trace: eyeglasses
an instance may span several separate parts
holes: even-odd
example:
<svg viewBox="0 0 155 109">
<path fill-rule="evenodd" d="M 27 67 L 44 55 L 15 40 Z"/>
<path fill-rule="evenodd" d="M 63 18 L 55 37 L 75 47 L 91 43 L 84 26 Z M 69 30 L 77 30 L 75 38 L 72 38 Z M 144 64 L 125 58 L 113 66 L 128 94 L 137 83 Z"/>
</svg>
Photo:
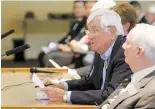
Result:
<svg viewBox="0 0 155 109">
<path fill-rule="evenodd" d="M 90 33 L 95 34 L 101 31 L 103 29 L 93 29 L 92 31 L 86 30 L 85 29 L 85 34 L 88 35 Z M 106 29 L 106 30 L 110 27 L 112 26 L 108 26 L 104 28 Z"/>
<path fill-rule="evenodd" d="M 88 35 L 90 33 L 94 33 L 94 34 L 99 32 L 99 30 L 97 29 L 95 29 L 91 31 L 87 30 L 85 30 L 85 34 Z"/>
</svg>

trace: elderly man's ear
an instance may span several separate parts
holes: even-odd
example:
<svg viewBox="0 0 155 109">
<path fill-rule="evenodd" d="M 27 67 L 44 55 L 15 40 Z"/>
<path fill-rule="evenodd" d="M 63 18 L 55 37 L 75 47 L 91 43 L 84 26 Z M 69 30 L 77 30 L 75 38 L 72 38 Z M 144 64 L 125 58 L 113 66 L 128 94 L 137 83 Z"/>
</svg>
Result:
<svg viewBox="0 0 155 109">
<path fill-rule="evenodd" d="M 136 55 L 137 53 L 136 57 L 140 57 L 144 55 L 144 49 L 141 47 L 137 48 L 136 49 Z"/>
<path fill-rule="evenodd" d="M 108 31 L 110 35 L 112 40 L 116 39 L 116 27 L 114 26 L 110 26 L 108 29 Z"/>
</svg>

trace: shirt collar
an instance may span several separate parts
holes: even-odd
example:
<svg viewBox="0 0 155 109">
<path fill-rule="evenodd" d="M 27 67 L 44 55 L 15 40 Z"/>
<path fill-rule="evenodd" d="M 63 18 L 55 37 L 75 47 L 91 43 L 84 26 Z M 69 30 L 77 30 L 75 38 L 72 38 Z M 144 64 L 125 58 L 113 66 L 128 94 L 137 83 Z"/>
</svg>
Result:
<svg viewBox="0 0 155 109">
<path fill-rule="evenodd" d="M 131 83 L 136 84 L 138 82 L 151 73 L 153 73 L 151 72 L 155 70 L 155 64 L 154 66 L 141 70 L 133 74 L 131 78 Z"/>
<path fill-rule="evenodd" d="M 100 56 L 102 59 L 108 61 L 106 60 L 110 60 L 111 53 L 114 45 L 115 41 L 113 43 L 104 54 L 101 54 Z"/>
</svg>

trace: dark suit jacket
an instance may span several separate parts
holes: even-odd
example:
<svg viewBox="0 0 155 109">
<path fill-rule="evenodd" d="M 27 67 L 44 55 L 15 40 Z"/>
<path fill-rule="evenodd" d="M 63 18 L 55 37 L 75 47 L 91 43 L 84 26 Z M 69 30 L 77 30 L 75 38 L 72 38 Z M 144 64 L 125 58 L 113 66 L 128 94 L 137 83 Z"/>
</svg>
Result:
<svg viewBox="0 0 155 109">
<path fill-rule="evenodd" d="M 122 48 L 122 44 L 124 43 L 125 39 L 124 37 L 120 36 L 119 35 L 115 43 L 110 57 L 110 61 L 107 69 L 105 83 L 104 88 L 103 90 L 99 89 L 101 88 L 102 81 L 103 65 L 104 61 L 100 58 L 100 55 L 96 53 L 95 56 L 95 60 L 93 64 L 92 69 L 89 76 L 81 79 L 79 80 L 73 80 L 67 81 L 68 87 L 69 85 L 69 90 L 72 90 L 71 97 L 71 102 L 75 104 L 96 104 L 94 103 L 100 104 L 106 99 L 107 99 L 110 94 L 115 90 L 122 81 L 123 80 L 131 75 L 132 73 L 128 65 L 125 63 L 124 58 L 124 52 Z"/>
<path fill-rule="evenodd" d="M 152 73 L 147 76 L 135 85 L 134 90 L 133 92 L 133 88 L 127 89 L 129 90 L 123 93 L 119 96 L 117 97 L 115 101 L 114 101 L 109 105 L 107 109 L 155 109 L 155 71 L 152 72 Z M 113 96 L 117 96 L 120 91 L 119 88 L 120 90 L 121 84 L 120 87 L 118 87 L 114 93 L 110 95 L 110 97 L 103 103 L 98 107 L 98 109 L 102 109 L 100 108 L 105 104 L 106 104 L 109 99 L 115 97 Z M 132 94 L 131 92 L 132 90 Z"/>
<path fill-rule="evenodd" d="M 74 39 L 81 39 L 81 37 L 82 37 L 84 33 L 83 29 L 85 26 L 86 22 L 86 18 L 84 17 L 82 21 L 77 21 L 73 22 L 73 24 L 71 26 L 70 30 L 67 35 L 58 41 L 59 44 L 65 44 L 69 42 Z"/>
</svg>

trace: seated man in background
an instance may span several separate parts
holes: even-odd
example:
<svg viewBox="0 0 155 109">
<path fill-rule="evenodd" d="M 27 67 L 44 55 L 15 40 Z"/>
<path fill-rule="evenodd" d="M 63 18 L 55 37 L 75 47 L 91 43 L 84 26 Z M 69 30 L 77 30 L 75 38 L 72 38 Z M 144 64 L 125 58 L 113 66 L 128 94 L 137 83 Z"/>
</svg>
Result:
<svg viewBox="0 0 155 109">
<path fill-rule="evenodd" d="M 51 52 L 53 53 L 48 53 L 48 54 L 44 56 L 43 61 L 44 62 L 46 67 L 50 67 L 48 66 L 52 67 L 53 66 L 49 61 L 49 59 L 52 59 L 53 60 L 62 66 L 66 66 L 71 64 L 72 63 L 73 55 L 74 57 L 74 52 L 72 52 L 72 47 L 70 47 L 69 43 L 71 42 L 69 41 L 76 40 L 78 41 L 79 40 L 84 36 L 85 32 L 85 27 L 86 29 L 85 24 L 81 29 L 79 33 L 76 35 L 74 39 L 72 37 L 72 39 L 68 41 L 66 46 L 62 47 L 64 49 L 62 50 L 57 53 L 57 52 L 55 53 Z M 86 1 L 84 2 L 85 10 L 85 16 L 88 17 L 90 13 L 91 7 L 97 2 L 95 1 Z M 87 47 L 86 49 L 88 49 Z M 60 47 L 61 49 L 61 46 Z"/>
<path fill-rule="evenodd" d="M 131 1 L 130 4 L 136 9 L 137 17 L 138 15 L 137 19 L 137 23 L 147 23 L 147 21 L 143 11 L 141 5 L 138 1 Z"/>
<path fill-rule="evenodd" d="M 154 39 L 155 31 L 155 27 L 151 25 L 145 24 L 137 24 L 129 33 L 126 41 L 123 45 L 125 57 L 125 60 L 129 65 L 131 69 L 134 73 L 131 78 L 131 82 L 126 86 L 122 83 L 107 100 L 98 107 L 100 109 L 155 109 L 155 86 L 154 88 L 155 82 L 155 37 Z"/>
<path fill-rule="evenodd" d="M 68 57 L 70 58 L 72 54 L 66 54 L 68 53 L 61 54 L 57 51 L 66 51 L 67 53 L 68 49 L 68 48 L 66 44 L 72 40 L 77 38 L 81 39 L 79 38 L 82 37 L 84 32 L 82 32 L 82 36 L 80 32 L 82 31 L 80 30 L 83 29 L 83 26 L 84 28 L 86 22 L 85 13 L 84 1 L 75 1 L 74 4 L 73 13 L 74 11 L 75 20 L 71 26 L 70 30 L 66 36 L 61 39 L 56 43 L 50 42 L 48 46 L 49 47 L 44 47 L 43 50 L 44 51 L 39 54 L 39 58 L 38 59 L 41 67 L 44 67 L 45 65 L 45 63 L 43 59 L 45 55 L 51 52 L 53 54 L 54 52 L 54 54 L 64 56 L 65 55 L 68 60 L 67 56 Z"/>
<path fill-rule="evenodd" d="M 147 8 L 146 16 L 146 20 L 147 18 L 148 23 L 155 26 L 155 4 L 150 6 Z"/>
<path fill-rule="evenodd" d="M 133 6 L 128 3 L 120 3 L 111 8 L 111 10 L 113 10 L 120 15 L 121 19 L 121 22 L 123 26 L 123 28 L 125 35 L 126 36 L 131 29 L 136 25 L 136 18 L 137 20 L 136 10 L 132 7 Z"/>
<path fill-rule="evenodd" d="M 88 35 L 91 45 L 92 50 L 96 51 L 95 57 L 96 55 L 95 60 L 91 71 L 89 76 L 88 77 L 77 80 L 72 80 L 64 82 L 61 83 L 57 85 L 53 85 L 53 87 L 48 87 L 43 89 L 46 93 L 51 101 L 64 101 L 69 103 L 78 104 L 99 104 L 103 102 L 118 86 L 125 78 L 129 78 L 132 73 L 128 65 L 125 63 L 124 58 L 124 52 L 122 48 L 122 44 L 124 43 L 125 39 L 123 36 L 124 34 L 123 28 L 121 22 L 121 18 L 116 12 L 109 10 L 102 9 L 100 10 L 95 11 L 88 17 L 87 24 L 89 32 Z M 56 87 L 58 88 L 53 88 Z"/>
</svg>

